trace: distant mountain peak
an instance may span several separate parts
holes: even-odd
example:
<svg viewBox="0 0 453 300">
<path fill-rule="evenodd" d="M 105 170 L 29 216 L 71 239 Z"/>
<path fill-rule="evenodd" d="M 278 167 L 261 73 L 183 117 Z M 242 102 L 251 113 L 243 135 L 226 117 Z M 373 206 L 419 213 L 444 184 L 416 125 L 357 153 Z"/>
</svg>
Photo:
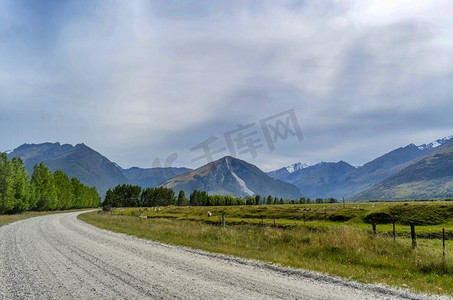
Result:
<svg viewBox="0 0 453 300">
<path fill-rule="evenodd" d="M 311 166 L 310 164 L 299 162 L 296 163 L 289 166 L 286 166 L 285 169 L 290 173 L 292 173 L 301 169 L 307 168 Z"/>
<path fill-rule="evenodd" d="M 453 138 L 453 134 L 449 136 L 445 137 L 432 142 L 428 144 L 424 144 L 416 147 L 421 150 L 431 150 L 440 146 L 444 144 Z M 412 143 L 411 145 L 413 145 Z"/>
<path fill-rule="evenodd" d="M 245 161 L 230 156 L 226 156 L 192 171 L 173 178 L 162 185 L 174 189 L 175 191 L 182 190 L 189 194 L 194 190 L 203 190 L 211 194 L 229 195 L 243 197 L 252 196 L 257 194 L 264 195 L 269 195 L 291 199 L 299 199 L 300 193 L 296 187 L 290 184 L 271 178 L 255 166 Z"/>
<path fill-rule="evenodd" d="M 227 168 L 227 169 L 234 178 L 241 188 L 242 192 L 247 195 L 250 196 L 256 195 L 255 194 L 255 192 L 247 187 L 247 186 L 244 180 L 239 177 L 234 171 L 231 166 L 229 162 L 233 160 L 233 157 L 229 156 L 227 156 L 222 159 L 225 161 Z"/>
</svg>

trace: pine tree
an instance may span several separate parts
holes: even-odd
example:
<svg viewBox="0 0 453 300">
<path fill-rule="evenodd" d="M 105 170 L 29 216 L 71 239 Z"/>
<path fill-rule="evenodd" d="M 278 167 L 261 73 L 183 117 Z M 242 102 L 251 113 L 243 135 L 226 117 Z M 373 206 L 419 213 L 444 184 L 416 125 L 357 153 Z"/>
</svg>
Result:
<svg viewBox="0 0 453 300">
<path fill-rule="evenodd" d="M 271 205 L 273 203 L 273 199 L 271 195 L 268 195 L 266 202 L 267 205 Z"/>
<path fill-rule="evenodd" d="M 177 204 L 175 205 L 180 206 L 187 206 L 188 204 L 188 200 L 185 195 L 185 192 L 182 190 L 180 190 L 178 196 L 177 200 Z"/>
</svg>

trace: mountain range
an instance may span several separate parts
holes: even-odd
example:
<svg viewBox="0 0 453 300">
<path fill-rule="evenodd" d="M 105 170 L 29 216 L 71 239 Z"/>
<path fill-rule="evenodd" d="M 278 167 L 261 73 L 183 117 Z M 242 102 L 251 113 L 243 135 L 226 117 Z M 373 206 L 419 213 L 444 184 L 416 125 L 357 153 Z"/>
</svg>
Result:
<svg viewBox="0 0 453 300">
<path fill-rule="evenodd" d="M 313 198 L 324 198 L 333 197 L 339 199 L 343 198 L 354 200 L 452 197 L 453 192 L 453 141 L 452 136 L 419 146 L 412 144 L 391 151 L 359 167 L 352 166 L 346 162 L 322 162 L 312 165 L 297 163 L 265 174 L 255 166 L 244 161 L 228 156 L 194 170 L 187 168 L 143 168 L 135 167 L 124 169 L 84 144 L 71 145 L 58 143 L 24 144 L 8 153 L 8 157 L 21 157 L 29 174 L 31 174 L 36 163 L 43 162 L 53 171 L 61 169 L 71 177 L 77 177 L 85 184 L 96 187 L 101 195 L 105 195 L 106 190 L 122 183 L 139 185 L 143 187 L 153 187 L 161 185 L 190 193 L 195 189 L 207 191 L 211 194 L 231 195 L 244 197 L 257 194 L 264 196 L 270 195 L 290 199 L 296 199 L 302 196 Z"/>
<path fill-rule="evenodd" d="M 432 187 L 428 193 L 414 190 L 410 193 L 393 193 L 379 194 L 376 190 L 372 193 L 367 191 L 372 189 L 383 181 L 399 174 L 400 181 L 404 180 L 412 169 L 405 170 L 413 164 L 424 158 L 428 158 L 434 155 L 442 149 L 444 149 L 453 142 L 452 136 L 437 140 L 431 143 L 418 146 L 413 144 L 393 150 L 361 166 L 356 168 L 344 162 L 332 163 L 322 163 L 311 166 L 297 163 L 305 167 L 287 173 L 285 176 L 284 168 L 268 173 L 270 176 L 296 185 L 304 196 L 311 197 L 333 197 L 339 199 L 344 198 L 348 199 L 361 200 L 379 199 L 386 198 L 392 199 L 397 198 L 416 198 L 420 195 L 425 195 L 422 197 L 446 197 L 451 193 L 437 186 Z M 419 189 L 426 187 L 420 183 Z M 294 165 L 286 168 L 292 170 Z M 450 168 L 453 168 L 453 164 L 450 164 Z M 426 164 L 423 168 L 429 168 Z M 381 192 L 385 189 L 381 188 Z"/>
<path fill-rule="evenodd" d="M 424 155 L 422 158 L 415 161 L 391 176 L 369 189 L 358 194 L 353 198 L 354 200 L 367 199 L 412 199 L 435 198 L 453 197 L 453 138 L 435 148 L 430 150 L 429 155 Z"/>
</svg>

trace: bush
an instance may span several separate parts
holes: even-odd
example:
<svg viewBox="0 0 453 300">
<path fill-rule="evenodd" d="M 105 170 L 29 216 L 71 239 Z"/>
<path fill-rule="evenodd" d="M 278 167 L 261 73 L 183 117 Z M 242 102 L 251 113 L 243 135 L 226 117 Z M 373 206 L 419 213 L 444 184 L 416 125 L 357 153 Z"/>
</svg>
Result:
<svg viewBox="0 0 453 300">
<path fill-rule="evenodd" d="M 368 223 L 372 223 L 373 221 L 378 224 L 387 224 L 392 222 L 393 218 L 394 217 L 390 214 L 386 212 L 374 212 L 365 216 L 364 221 Z"/>
<path fill-rule="evenodd" d="M 347 208 L 343 208 L 330 214 L 328 218 L 329 220 L 339 222 L 343 222 L 348 221 L 355 217 L 358 217 L 362 210 L 353 209 Z"/>
</svg>

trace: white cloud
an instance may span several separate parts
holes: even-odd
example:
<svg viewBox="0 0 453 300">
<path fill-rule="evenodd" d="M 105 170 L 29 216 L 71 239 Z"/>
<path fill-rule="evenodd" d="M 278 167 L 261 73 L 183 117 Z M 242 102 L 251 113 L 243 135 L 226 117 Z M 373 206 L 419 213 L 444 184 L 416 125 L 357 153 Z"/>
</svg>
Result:
<svg viewBox="0 0 453 300">
<path fill-rule="evenodd" d="M 33 123 L 34 130 L 17 137 L 2 132 L 2 138 L 10 149 L 31 139 L 45 141 L 84 142 L 125 167 L 133 165 L 150 166 L 153 159 L 178 152 L 181 164 L 190 164 L 193 154 L 187 150 L 211 135 L 220 136 L 237 125 L 253 122 L 289 108 L 296 110 L 306 137 L 302 143 L 287 141 L 273 153 L 264 151 L 252 162 L 269 169 L 301 160 L 314 163 L 318 160 L 346 160 L 354 164 L 364 163 L 376 155 L 425 137 L 427 142 L 450 129 L 453 123 L 424 122 L 424 128 L 418 125 L 423 111 L 429 111 L 431 119 L 438 118 L 451 108 L 452 89 L 446 84 L 453 75 L 453 26 L 449 16 L 453 6 L 445 1 L 306 1 L 300 4 L 294 1 L 276 2 L 231 1 L 219 3 L 201 1 L 188 6 L 180 6 L 163 1 L 98 2 L 83 13 L 46 26 L 59 27 L 54 36 L 40 46 L 16 24 L 17 35 L 0 33 L 0 63 L 0 101 L 4 112 L 26 111 L 10 118 L 10 124 Z M 9 18 L 16 21 L 21 18 L 10 10 Z"/>
</svg>

